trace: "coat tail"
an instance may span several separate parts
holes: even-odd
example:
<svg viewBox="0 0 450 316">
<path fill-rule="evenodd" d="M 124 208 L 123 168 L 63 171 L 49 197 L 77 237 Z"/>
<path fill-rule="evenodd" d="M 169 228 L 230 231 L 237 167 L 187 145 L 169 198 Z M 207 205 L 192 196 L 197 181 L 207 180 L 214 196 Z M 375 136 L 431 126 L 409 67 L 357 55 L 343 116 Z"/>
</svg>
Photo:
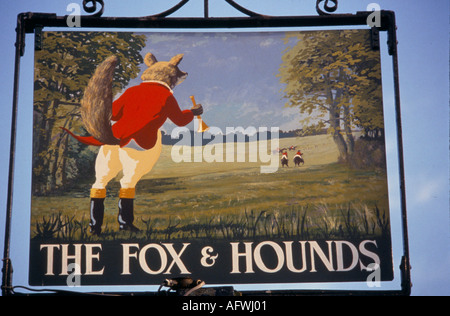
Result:
<svg viewBox="0 0 450 316">
<path fill-rule="evenodd" d="M 97 146 L 101 146 L 106 144 L 99 141 L 93 137 L 92 136 L 84 137 L 76 135 L 67 129 L 62 127 L 61 128 L 74 138 L 80 142 L 87 145 Z"/>
</svg>

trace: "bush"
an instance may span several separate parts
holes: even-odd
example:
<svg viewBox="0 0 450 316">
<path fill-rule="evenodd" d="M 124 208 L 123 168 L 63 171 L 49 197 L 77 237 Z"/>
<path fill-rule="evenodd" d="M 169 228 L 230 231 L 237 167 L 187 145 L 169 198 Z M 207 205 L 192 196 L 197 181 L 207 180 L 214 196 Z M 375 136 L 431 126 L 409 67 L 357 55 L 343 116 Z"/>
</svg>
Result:
<svg viewBox="0 0 450 316">
<path fill-rule="evenodd" d="M 355 142 L 354 151 L 350 156 L 349 154 L 348 163 L 352 168 L 357 169 L 386 169 L 386 159 L 385 144 L 384 139 L 376 138 L 360 138 Z"/>
</svg>

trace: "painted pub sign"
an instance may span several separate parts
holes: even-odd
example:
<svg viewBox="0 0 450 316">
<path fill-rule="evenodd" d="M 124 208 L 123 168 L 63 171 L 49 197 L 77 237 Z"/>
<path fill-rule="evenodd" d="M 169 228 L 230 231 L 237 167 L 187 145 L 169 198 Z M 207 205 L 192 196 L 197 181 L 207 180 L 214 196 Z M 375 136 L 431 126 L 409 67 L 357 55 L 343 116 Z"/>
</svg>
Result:
<svg viewBox="0 0 450 316">
<path fill-rule="evenodd" d="M 329 31 L 273 32 L 206 32 L 196 33 L 174 32 L 141 33 L 121 32 L 43 32 L 42 50 L 35 52 L 32 199 L 29 280 L 30 285 L 66 285 L 74 274 L 82 285 L 159 285 L 167 278 L 190 277 L 204 280 L 208 284 L 298 283 L 366 281 L 375 270 L 382 281 L 393 280 L 393 268 L 386 163 L 380 52 L 371 48 L 369 30 L 335 30 Z"/>
</svg>

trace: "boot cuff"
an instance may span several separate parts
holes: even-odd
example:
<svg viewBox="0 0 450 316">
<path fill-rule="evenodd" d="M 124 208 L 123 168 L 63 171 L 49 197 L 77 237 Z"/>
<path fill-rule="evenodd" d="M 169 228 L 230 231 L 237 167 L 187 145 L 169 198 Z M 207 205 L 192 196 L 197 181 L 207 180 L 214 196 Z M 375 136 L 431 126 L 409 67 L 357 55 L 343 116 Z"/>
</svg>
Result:
<svg viewBox="0 0 450 316">
<path fill-rule="evenodd" d="M 121 188 L 119 194 L 119 198 L 132 199 L 136 198 L 135 197 L 135 188 Z"/>
<path fill-rule="evenodd" d="M 92 188 L 90 192 L 90 197 L 93 198 L 106 198 L 106 189 L 98 189 Z"/>
</svg>

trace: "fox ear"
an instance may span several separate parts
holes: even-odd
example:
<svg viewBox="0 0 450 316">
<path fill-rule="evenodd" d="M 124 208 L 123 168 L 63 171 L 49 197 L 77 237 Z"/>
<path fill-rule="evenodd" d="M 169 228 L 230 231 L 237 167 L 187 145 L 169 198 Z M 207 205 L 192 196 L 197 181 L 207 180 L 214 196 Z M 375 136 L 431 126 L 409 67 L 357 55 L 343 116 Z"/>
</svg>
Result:
<svg viewBox="0 0 450 316">
<path fill-rule="evenodd" d="M 178 66 L 179 64 L 182 60 L 184 56 L 184 54 L 181 54 L 174 56 L 170 61 L 169 63 L 175 66 Z"/>
<path fill-rule="evenodd" d="M 151 53 L 147 53 L 144 59 L 145 64 L 149 67 L 150 67 L 156 63 L 157 63 L 157 60 L 155 56 Z"/>
</svg>

